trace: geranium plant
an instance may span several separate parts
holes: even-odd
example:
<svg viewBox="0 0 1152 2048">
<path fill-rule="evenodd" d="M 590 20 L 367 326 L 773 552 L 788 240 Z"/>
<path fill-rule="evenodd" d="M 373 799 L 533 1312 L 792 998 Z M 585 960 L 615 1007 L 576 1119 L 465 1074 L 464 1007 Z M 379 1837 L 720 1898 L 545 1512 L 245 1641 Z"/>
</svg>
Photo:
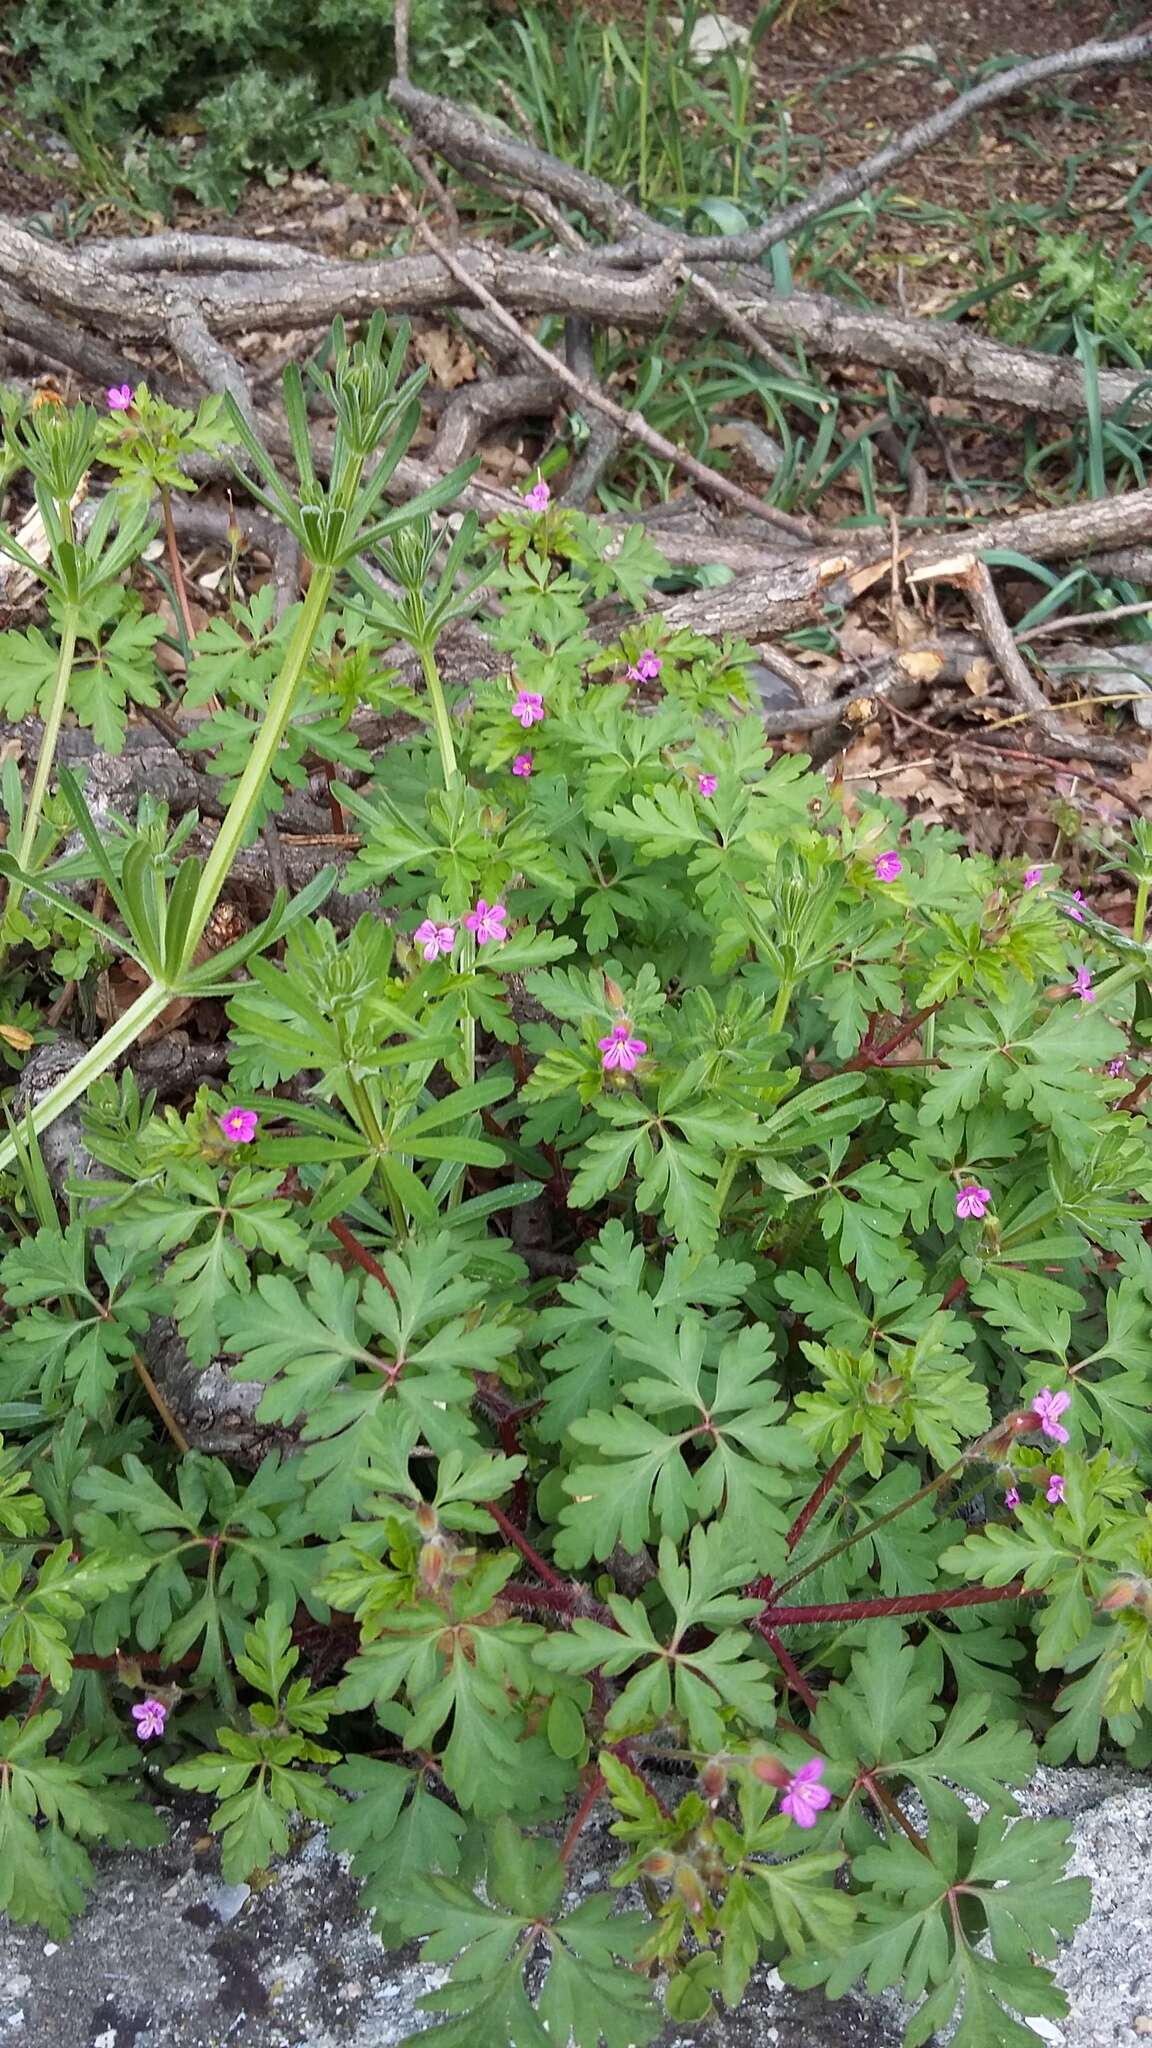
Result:
<svg viewBox="0 0 1152 2048">
<path fill-rule="evenodd" d="M 155 1840 L 150 1783 L 212 1793 L 226 1876 L 242 1879 L 319 1822 L 352 1858 L 381 1933 L 451 1967 L 426 2038 L 449 2044 L 640 2043 L 740 2000 L 759 1960 L 799 1985 L 902 1987 L 913 2045 L 958 2015 L 962 2048 L 1023 2042 L 1021 2019 L 1064 2011 L 1045 1963 L 1088 1907 L 1061 1824 L 1019 1818 L 1014 1798 L 1037 1757 L 1152 1756 L 1152 1534 L 1146 1509 L 1152 1346 L 1145 888 L 1131 933 L 1105 922 L 1047 866 L 998 866 L 875 799 L 849 801 L 801 755 L 770 753 L 746 701 L 745 651 L 663 625 L 656 549 L 636 531 L 622 547 L 535 483 L 519 517 L 439 543 L 426 506 L 379 510 L 416 416 L 403 350 L 375 325 L 353 351 L 337 335 L 327 396 L 339 422 L 330 483 L 315 479 L 299 380 L 285 390 L 300 488 L 279 477 L 239 415 L 228 430 L 312 562 L 307 598 L 280 624 L 240 607 L 199 637 L 196 683 L 220 703 L 230 804 L 202 864 L 154 807 L 97 828 L 68 776 L 3 871 L 55 943 L 90 928 L 98 960 L 130 959 L 141 994 L 9 1137 L 0 1387 L 0 1686 L 0 1906 L 61 1934 L 84 1903 L 91 1843 Z M 315 722 L 356 854 L 206 961 L 204 927 Z M 121 1057 L 175 999 L 225 1004 L 230 1073 L 179 1107 L 143 1097 Z M 173 1319 L 188 1360 L 258 1389 L 252 1430 L 234 1455 L 198 1448 L 167 1390 L 153 1339 Z M 505 672 L 454 692 L 437 663 L 438 636 L 483 579 Z M 78 1100 L 93 1172 L 53 1190 L 36 1134 Z M 57 545 L 44 638 L 87 629 L 77 546 L 46 523 Z M 90 575 L 123 574 L 115 529 L 144 544 L 136 479 L 106 495 Z M 573 1895 L 567 1870 L 591 1816 L 607 1816 L 620 1853 L 603 1890 Z M 372 760 L 347 729 L 361 695 L 405 713 L 402 735 Z M 9 918 L 21 1018 L 36 1010 L 24 930 Z M 383 665 L 398 638 L 419 657 L 417 691 Z M 352 921 L 341 898 L 367 889 L 374 909 Z"/>
</svg>

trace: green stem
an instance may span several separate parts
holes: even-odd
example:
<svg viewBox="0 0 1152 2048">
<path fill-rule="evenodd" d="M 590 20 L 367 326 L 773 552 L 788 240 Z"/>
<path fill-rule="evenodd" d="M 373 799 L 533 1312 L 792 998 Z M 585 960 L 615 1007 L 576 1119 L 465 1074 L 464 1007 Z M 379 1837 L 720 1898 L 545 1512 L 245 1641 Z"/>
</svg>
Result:
<svg viewBox="0 0 1152 2048">
<path fill-rule="evenodd" d="M 1143 942 L 1150 885 L 1150 878 L 1144 877 L 1138 881 L 1133 916 L 1133 939 L 1138 942 Z"/>
<path fill-rule="evenodd" d="M 959 1459 L 912 1494 L 882 1515 L 859 1527 L 848 1536 L 774 1587 L 772 1598 L 774 1604 L 786 1593 L 812 1573 L 905 1512 L 910 1507 L 938 1490 L 960 1471 L 968 1461 L 969 1453 Z"/>
<path fill-rule="evenodd" d="M 38 1103 L 31 1117 L 33 1127 L 38 1133 L 75 1102 L 99 1076 L 109 1069 L 165 1010 L 179 991 L 165 985 L 153 982 L 116 1021 L 104 1035 Z M 0 1145 L 0 1172 L 8 1170 L 18 1156 L 20 1131 Z"/>
<path fill-rule="evenodd" d="M 17 858 L 21 867 L 27 869 L 30 864 L 54 761 L 64 712 L 67 704 L 77 639 L 78 617 L 74 609 L 69 608 L 64 614 L 52 693 L 44 723 L 41 745 L 24 820 Z M 18 884 L 13 884 L 9 897 L 8 910 L 14 909 L 21 893 Z"/>
<path fill-rule="evenodd" d="M 420 650 L 421 663 L 432 711 L 434 726 L 441 756 L 445 787 L 449 786 L 456 776 L 458 771 L 449 715 L 434 650 L 431 646 L 422 646 Z"/>
<path fill-rule="evenodd" d="M 334 570 L 315 566 L 303 606 L 286 653 L 286 658 L 247 764 L 207 860 L 192 911 L 182 967 L 188 968 L 228 877 L 291 718 L 299 683 L 313 646 L 334 580 Z"/>
<path fill-rule="evenodd" d="M 728 1152 L 725 1158 L 716 1184 L 713 1207 L 717 1222 L 722 1221 L 724 1206 L 730 1193 L 742 1156 L 738 1148 Z"/>
<path fill-rule="evenodd" d="M 774 1034 L 783 1030 L 794 991 L 793 981 L 789 978 L 782 981 L 777 996 L 769 1026 L 769 1032 Z"/>
</svg>

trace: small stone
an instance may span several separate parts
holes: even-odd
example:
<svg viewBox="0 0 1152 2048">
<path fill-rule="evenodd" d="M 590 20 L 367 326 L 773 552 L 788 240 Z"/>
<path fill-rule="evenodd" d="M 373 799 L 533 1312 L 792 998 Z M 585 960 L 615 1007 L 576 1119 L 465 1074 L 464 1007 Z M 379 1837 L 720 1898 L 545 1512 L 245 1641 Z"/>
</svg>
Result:
<svg viewBox="0 0 1152 2048">
<path fill-rule="evenodd" d="M 1043 2040 L 1051 2044 L 1053 2048 L 1063 2048 L 1064 2035 L 1053 2023 L 1044 2018 L 1028 2017 L 1024 2023 Z"/>
<path fill-rule="evenodd" d="M 23 1998 L 31 1987 L 31 1977 L 23 1973 L 17 1973 L 7 1980 L 4 1987 L 6 1994 L 15 1999 Z"/>
<path fill-rule="evenodd" d="M 59 1945 L 54 1942 L 49 1941 L 44 1944 L 43 1953 L 46 1957 L 50 1957 L 58 1953 Z"/>
<path fill-rule="evenodd" d="M 251 1889 L 245 1882 L 232 1885 L 222 1885 L 211 1895 L 209 1903 L 221 1923 L 226 1925 L 237 1916 L 251 1895 Z"/>
</svg>

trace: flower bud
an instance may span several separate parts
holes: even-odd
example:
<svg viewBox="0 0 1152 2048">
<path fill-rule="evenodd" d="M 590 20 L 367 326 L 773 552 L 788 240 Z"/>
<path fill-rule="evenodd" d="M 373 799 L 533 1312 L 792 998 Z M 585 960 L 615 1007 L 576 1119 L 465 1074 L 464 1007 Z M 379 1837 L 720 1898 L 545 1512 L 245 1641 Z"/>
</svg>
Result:
<svg viewBox="0 0 1152 2048">
<path fill-rule="evenodd" d="M 415 1521 L 422 1535 L 431 1536 L 438 1530 L 438 1517 L 435 1509 L 431 1504 L 422 1502 L 415 1511 Z"/>
<path fill-rule="evenodd" d="M 790 1773 L 774 1756 L 762 1755 L 751 1759 L 749 1767 L 752 1775 L 762 1782 L 782 1789 L 790 1783 Z"/>
<path fill-rule="evenodd" d="M 867 1390 L 868 1399 L 877 1405 L 895 1406 L 906 1394 L 906 1383 L 903 1377 L 896 1373 L 880 1378 L 873 1379 L 869 1384 Z"/>
<path fill-rule="evenodd" d="M 700 1787 L 703 1796 L 714 1808 L 724 1796 L 728 1783 L 727 1758 L 718 1756 L 710 1759 L 704 1766 L 700 1773 Z"/>
<path fill-rule="evenodd" d="M 434 1592 L 439 1586 L 445 1567 L 445 1550 L 442 1543 L 434 1541 L 423 1544 L 421 1549 L 419 1563 L 419 1578 L 423 1587 L 430 1592 Z"/>
<path fill-rule="evenodd" d="M 643 1874 L 656 1879 L 665 1879 L 672 1875 L 676 1867 L 676 1858 L 668 1850 L 654 1850 L 644 1860 L 640 1868 Z"/>
<path fill-rule="evenodd" d="M 603 979 L 606 1001 L 615 1009 L 621 1009 L 623 1005 L 623 991 L 619 984 L 605 973 Z"/>
<path fill-rule="evenodd" d="M 673 1888 L 686 1905 L 693 1917 L 700 1918 L 706 1913 L 708 1901 L 706 1893 L 696 1870 L 688 1862 L 680 1862 L 675 1875 Z"/>
<path fill-rule="evenodd" d="M 1147 1579 L 1130 1575 L 1118 1577 L 1097 1602 L 1097 1612 L 1116 1612 L 1137 1604 L 1148 1613 L 1152 1600 L 1152 1587 Z"/>
</svg>

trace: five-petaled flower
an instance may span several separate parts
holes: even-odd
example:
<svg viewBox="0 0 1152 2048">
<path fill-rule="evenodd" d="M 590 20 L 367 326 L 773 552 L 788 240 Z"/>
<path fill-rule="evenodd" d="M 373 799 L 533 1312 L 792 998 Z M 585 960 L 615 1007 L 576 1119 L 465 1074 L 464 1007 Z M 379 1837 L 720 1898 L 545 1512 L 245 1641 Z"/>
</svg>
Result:
<svg viewBox="0 0 1152 2048">
<path fill-rule="evenodd" d="M 1062 1444 L 1069 1443 L 1069 1433 L 1057 1419 L 1071 1405 L 1071 1395 L 1065 1389 L 1055 1393 L 1043 1387 L 1030 1403 L 1031 1410 L 1038 1416 L 1041 1432 L 1046 1436 Z"/>
<path fill-rule="evenodd" d="M 793 1774 L 781 1799 L 781 1811 L 785 1813 L 802 1829 L 809 1829 L 816 1825 L 817 1815 L 831 1803 L 832 1795 L 829 1789 L 820 1782 L 823 1769 L 823 1758 L 814 1758 L 804 1764 Z"/>
<path fill-rule="evenodd" d="M 698 786 L 700 797 L 709 798 L 715 794 L 717 787 L 717 777 L 712 774 L 701 772 L 698 776 Z"/>
<path fill-rule="evenodd" d="M 661 673 L 662 661 L 651 648 L 642 650 L 635 663 L 627 668 L 626 673 L 628 680 L 636 682 L 650 682 L 656 680 Z"/>
<path fill-rule="evenodd" d="M 508 936 L 504 927 L 507 913 L 505 906 L 501 903 L 490 905 L 481 897 L 465 920 L 466 928 L 474 934 L 478 945 L 482 946 L 490 942 L 503 943 Z"/>
<path fill-rule="evenodd" d="M 1058 1504 L 1063 1502 L 1065 1497 L 1065 1482 L 1063 1476 L 1059 1474 L 1053 1474 L 1050 1478 L 1045 1497 L 1050 1504 Z"/>
<path fill-rule="evenodd" d="M 517 754 L 512 763 L 512 772 L 515 776 L 526 779 L 531 776 L 533 768 L 533 757 L 531 752 Z"/>
<path fill-rule="evenodd" d="M 1018 1490 L 1014 1485 L 1006 1490 L 1004 1497 L 1004 1506 L 1013 1512 L 1020 1504 L 1020 1495 Z"/>
<path fill-rule="evenodd" d="M 1024 876 L 1024 888 L 1029 890 L 1039 885 L 1043 878 L 1043 866 L 1035 865 L 1026 869 Z"/>
<path fill-rule="evenodd" d="M 903 871 L 903 864 L 897 852 L 890 850 L 876 857 L 875 862 L 876 877 L 880 882 L 888 883 L 897 879 Z"/>
<path fill-rule="evenodd" d="M 109 387 L 106 392 L 107 404 L 112 411 L 126 411 L 132 408 L 133 402 L 133 393 L 132 388 L 129 384 L 125 383 L 118 386 Z"/>
<path fill-rule="evenodd" d="M 136 1724 L 136 1734 L 140 1742 L 163 1736 L 168 1713 L 168 1709 L 164 1703 L 153 1698 L 149 1698 L 131 1707 L 131 1715 Z"/>
<path fill-rule="evenodd" d="M 1079 906 L 1083 904 L 1084 899 L 1081 890 L 1075 890 L 1073 902 L 1063 905 L 1065 913 L 1077 921 L 1083 921 L 1083 910 Z"/>
<path fill-rule="evenodd" d="M 990 1189 L 970 1183 L 959 1190 L 956 1196 L 956 1213 L 959 1220 L 982 1220 L 988 1205 L 992 1198 Z"/>
<path fill-rule="evenodd" d="M 602 1065 L 605 1071 L 617 1070 L 632 1071 L 636 1066 L 639 1058 L 647 1052 L 647 1043 L 641 1039 L 632 1037 L 630 1023 L 621 1022 L 614 1026 L 610 1034 L 597 1042 L 603 1057 Z"/>
<path fill-rule="evenodd" d="M 447 955 L 452 952 L 456 937 L 455 927 L 451 924 L 438 924 L 428 916 L 413 932 L 413 942 L 421 947 L 425 961 L 433 962 L 441 955 Z"/>
<path fill-rule="evenodd" d="M 542 696 L 538 693 L 521 689 L 512 706 L 512 714 L 521 724 L 526 731 L 534 724 L 543 720 L 545 714 Z"/>
<path fill-rule="evenodd" d="M 219 1127 L 223 1135 L 230 1143 L 249 1144 L 255 1139 L 260 1117 L 256 1111 L 234 1106 L 218 1119 Z"/>
<path fill-rule="evenodd" d="M 1074 985 L 1074 991 L 1083 1003 L 1093 1003 L 1096 999 L 1096 994 L 1093 988 L 1091 974 L 1087 966 L 1082 966 L 1077 969 Z"/>
<path fill-rule="evenodd" d="M 529 509 L 536 513 L 541 513 L 546 510 L 550 501 L 550 490 L 546 481 L 538 474 L 537 481 L 531 490 L 525 495 L 525 502 Z"/>
</svg>

